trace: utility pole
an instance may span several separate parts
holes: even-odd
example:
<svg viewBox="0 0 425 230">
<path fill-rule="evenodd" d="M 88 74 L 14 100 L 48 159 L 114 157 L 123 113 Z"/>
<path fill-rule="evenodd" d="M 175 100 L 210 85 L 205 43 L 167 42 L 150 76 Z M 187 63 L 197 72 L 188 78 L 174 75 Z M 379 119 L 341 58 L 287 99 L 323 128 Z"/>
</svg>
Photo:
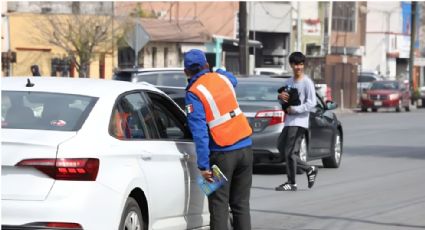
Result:
<svg viewBox="0 0 425 230">
<path fill-rule="evenodd" d="M 301 10 L 300 3 L 298 0 L 297 5 L 297 48 L 296 46 L 297 50 L 297 51 L 302 52 L 301 47 L 301 30 L 302 32 L 301 27 L 302 27 L 301 22 Z"/>
<path fill-rule="evenodd" d="M 240 66 L 239 74 L 244 75 L 248 74 L 248 60 L 249 56 L 248 49 L 248 45 L 247 24 L 247 9 L 246 2 L 240 0 L 239 5 L 239 50 L 240 58 L 239 62 Z"/>
<path fill-rule="evenodd" d="M 414 90 L 413 87 L 414 67 L 415 45 L 416 37 L 415 39 L 416 31 L 416 7 L 417 3 L 416 1 L 412 1 L 411 10 L 411 21 L 410 48 L 409 68 L 409 84 L 411 89 Z"/>
</svg>

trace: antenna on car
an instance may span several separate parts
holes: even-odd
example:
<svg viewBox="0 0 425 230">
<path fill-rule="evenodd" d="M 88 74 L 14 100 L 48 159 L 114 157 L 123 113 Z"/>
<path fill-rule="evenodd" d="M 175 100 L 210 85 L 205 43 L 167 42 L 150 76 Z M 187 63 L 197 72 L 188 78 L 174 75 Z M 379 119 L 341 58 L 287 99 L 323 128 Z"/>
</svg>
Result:
<svg viewBox="0 0 425 230">
<path fill-rule="evenodd" d="M 26 87 L 33 87 L 34 85 L 34 83 L 31 83 L 30 79 L 28 77 Z"/>
</svg>

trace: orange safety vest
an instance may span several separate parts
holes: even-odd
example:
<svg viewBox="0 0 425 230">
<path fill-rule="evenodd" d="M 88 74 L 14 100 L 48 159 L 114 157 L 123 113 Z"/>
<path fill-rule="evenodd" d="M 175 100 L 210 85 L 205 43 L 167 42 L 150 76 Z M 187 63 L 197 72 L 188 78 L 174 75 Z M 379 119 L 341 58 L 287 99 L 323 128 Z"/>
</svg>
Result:
<svg viewBox="0 0 425 230">
<path fill-rule="evenodd" d="M 252 130 L 246 118 L 240 109 L 236 99 L 235 91 L 232 84 L 228 78 L 217 73 L 207 73 L 195 81 L 189 89 L 189 91 L 196 95 L 202 103 L 206 113 L 206 120 L 213 140 L 220 146 L 228 146 L 234 144 L 238 141 L 252 134 Z"/>
</svg>

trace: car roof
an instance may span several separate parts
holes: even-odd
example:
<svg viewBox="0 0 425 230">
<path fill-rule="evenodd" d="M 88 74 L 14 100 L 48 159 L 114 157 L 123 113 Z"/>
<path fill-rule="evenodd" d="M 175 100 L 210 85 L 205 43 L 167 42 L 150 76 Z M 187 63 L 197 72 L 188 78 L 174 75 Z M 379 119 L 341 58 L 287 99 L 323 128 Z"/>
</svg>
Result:
<svg viewBox="0 0 425 230">
<path fill-rule="evenodd" d="M 182 67 L 168 67 L 166 68 L 126 68 L 118 69 L 114 72 L 130 72 L 139 73 L 152 72 L 156 72 L 173 71 L 182 71 L 183 73 L 184 68 Z"/>
<path fill-rule="evenodd" d="M 237 77 L 238 81 L 251 82 L 275 82 L 282 83 L 286 81 L 286 78 L 281 78 L 263 77 Z"/>
<path fill-rule="evenodd" d="M 160 91 L 152 85 L 148 83 L 135 84 L 130 82 L 109 80 L 102 79 L 80 78 L 43 77 L 2 77 L 1 81 L 2 85 L 1 86 L 2 90 L 27 91 L 54 92 L 70 94 L 77 94 L 96 97 L 104 96 L 106 94 L 111 95 L 118 95 L 125 91 L 145 89 L 155 91 Z M 26 87 L 28 80 L 35 86 L 30 87 Z"/>
</svg>

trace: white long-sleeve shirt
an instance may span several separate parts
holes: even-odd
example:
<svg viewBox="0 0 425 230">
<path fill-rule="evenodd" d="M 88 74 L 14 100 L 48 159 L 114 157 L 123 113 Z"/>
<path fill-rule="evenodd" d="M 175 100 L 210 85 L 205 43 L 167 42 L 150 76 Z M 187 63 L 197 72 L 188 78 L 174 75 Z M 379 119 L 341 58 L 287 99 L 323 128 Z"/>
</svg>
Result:
<svg viewBox="0 0 425 230">
<path fill-rule="evenodd" d="M 301 104 L 297 106 L 291 106 L 294 112 L 290 114 L 285 114 L 285 126 L 296 126 L 303 127 L 308 129 L 309 125 L 309 115 L 311 110 L 315 107 L 317 103 L 316 99 L 314 83 L 306 74 L 302 79 L 296 81 L 293 77 L 287 80 L 284 84 L 298 89 L 299 97 Z"/>
</svg>

